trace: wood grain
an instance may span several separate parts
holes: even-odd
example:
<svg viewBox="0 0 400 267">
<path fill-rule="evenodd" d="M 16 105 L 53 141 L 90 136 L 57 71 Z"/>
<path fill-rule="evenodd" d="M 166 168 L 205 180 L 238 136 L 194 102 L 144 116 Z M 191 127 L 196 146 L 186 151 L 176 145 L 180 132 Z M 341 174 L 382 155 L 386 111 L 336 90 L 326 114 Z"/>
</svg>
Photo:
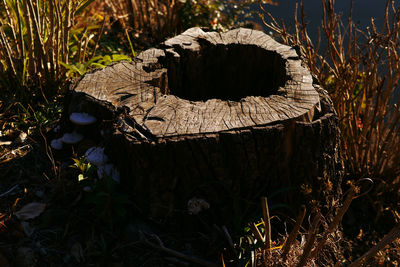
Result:
<svg viewBox="0 0 400 267">
<path fill-rule="evenodd" d="M 130 109 L 129 113 L 140 124 L 158 138 L 172 136 L 210 133 L 269 124 L 292 119 L 303 120 L 308 118 L 308 113 L 313 112 L 314 108 L 319 106 L 319 96 L 312 84 L 312 78 L 308 71 L 302 67 L 294 49 L 280 44 L 262 32 L 242 28 L 223 33 L 205 32 L 198 28 L 192 28 L 180 35 L 166 41 L 163 45 L 163 49 L 150 49 L 141 53 L 134 63 L 124 62 L 112 65 L 102 70 L 98 70 L 86 75 L 73 90 L 83 92 L 97 99 L 107 101 L 116 106 L 125 106 Z M 235 90 L 241 91 L 236 99 L 230 100 Z M 239 65 L 248 62 L 245 70 Z M 201 94 L 209 91 L 210 96 Z M 185 93 L 180 91 L 195 91 L 190 93 Z"/>
<path fill-rule="evenodd" d="M 140 211 L 153 217 L 184 228 L 191 223 L 177 222 L 175 215 L 185 210 L 187 201 L 194 197 L 201 197 L 210 203 L 209 215 L 215 223 L 222 225 L 232 222 L 234 211 L 247 203 L 258 203 L 259 196 L 267 196 L 283 190 L 279 197 L 279 203 L 284 203 L 295 209 L 305 202 L 311 211 L 316 198 L 327 208 L 340 198 L 340 185 L 343 173 L 340 154 L 338 119 L 329 97 L 326 92 L 315 83 L 293 48 L 280 44 L 267 35 L 259 31 L 241 28 L 223 33 L 205 32 L 199 28 L 192 28 L 179 35 L 166 41 L 157 48 L 152 48 L 140 53 L 133 62 L 121 62 L 88 73 L 74 86 L 65 101 L 64 122 L 66 131 L 74 129 L 68 121 L 69 114 L 73 112 L 86 112 L 99 118 L 98 129 L 110 134 L 101 136 L 93 134 L 92 138 L 99 141 L 121 172 L 121 182 L 128 191 Z M 233 204 L 234 198 L 244 200 L 239 203 Z"/>
</svg>

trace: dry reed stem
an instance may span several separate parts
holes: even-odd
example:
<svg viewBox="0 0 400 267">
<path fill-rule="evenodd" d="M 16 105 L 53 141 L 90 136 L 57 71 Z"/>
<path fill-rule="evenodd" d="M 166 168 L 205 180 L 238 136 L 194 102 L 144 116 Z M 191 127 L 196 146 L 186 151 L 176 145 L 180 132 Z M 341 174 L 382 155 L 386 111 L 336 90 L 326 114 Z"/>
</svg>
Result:
<svg viewBox="0 0 400 267">
<path fill-rule="evenodd" d="M 304 246 L 303 253 L 297 265 L 295 266 L 300 267 L 304 266 L 309 258 L 309 255 L 314 245 L 314 244 L 316 237 L 319 224 L 322 217 L 322 215 L 318 212 L 314 218 L 309 230 L 308 235 L 308 239 L 305 245 Z"/>
<path fill-rule="evenodd" d="M 6 58 L 10 67 L 14 74 L 16 74 L 16 70 L 13 62 L 11 49 L 7 40 L 7 38 L 2 27 L 1 26 L 3 25 L 0 25 L 0 44 L 4 47 L 5 47 L 6 56 L 7 56 Z"/>
<path fill-rule="evenodd" d="M 148 240 L 143 233 L 143 232 L 139 231 L 139 235 L 141 240 L 146 244 L 151 247 L 155 249 L 163 251 L 163 252 L 184 260 L 195 264 L 200 266 L 217 267 L 216 263 L 211 262 L 201 259 L 190 256 L 166 247 L 158 236 L 154 234 L 150 236 L 155 239 L 157 243 L 154 243 Z"/>
<path fill-rule="evenodd" d="M 389 232 L 381 241 L 360 257 L 355 261 L 348 266 L 351 267 L 357 267 L 362 265 L 363 263 L 376 254 L 386 246 L 391 243 L 395 240 L 400 237 L 400 225 L 398 225 Z"/>
<path fill-rule="evenodd" d="M 90 57 L 93 58 L 95 56 L 97 49 L 98 48 L 101 37 L 103 35 L 105 27 L 105 21 L 106 23 L 105 17 L 102 22 L 102 24 L 101 29 L 97 37 L 94 48 L 93 47 L 93 51 Z"/>
<path fill-rule="evenodd" d="M 16 39 L 16 35 L 14 25 L 13 18 L 10 13 L 8 6 L 6 2 L 6 0 L 3 0 L 4 9 L 6 14 L 7 19 L 11 29 L 13 41 L 14 40 Z"/>
<path fill-rule="evenodd" d="M 19 32 L 18 37 L 19 41 L 17 47 L 18 45 L 19 51 L 20 55 L 21 53 L 22 59 L 25 59 L 25 53 L 23 37 L 22 26 L 22 22 L 20 14 L 20 10 L 19 1 L 16 1 L 16 8 L 18 27 Z M 22 66 L 24 65 L 23 63 Z"/>
<path fill-rule="evenodd" d="M 264 249 L 269 253 L 271 246 L 271 228 L 269 211 L 268 202 L 266 197 L 262 197 L 261 199 L 261 203 L 263 214 L 263 222 L 265 229 L 265 237 L 264 235 L 265 244 Z"/>
<path fill-rule="evenodd" d="M 400 176 L 400 167 L 396 162 L 400 153 L 400 124 L 400 109 L 394 104 L 399 103 L 398 85 L 400 78 L 400 48 L 398 44 L 400 40 L 400 8 L 395 9 L 393 1 L 387 0 L 384 18 L 384 26 L 382 30 L 378 30 L 372 19 L 369 29 L 364 32 L 357 28 L 352 19 L 352 3 L 347 25 L 343 26 L 340 16 L 334 11 L 334 0 L 322 0 L 323 10 L 322 25 L 316 45 L 312 43 L 308 35 L 303 7 L 300 3 L 300 20 L 297 20 L 297 9 L 295 15 L 294 34 L 289 34 L 284 23 L 280 25 L 269 13 L 263 10 L 264 14 L 272 19 L 270 23 L 263 21 L 269 28 L 278 33 L 285 44 L 298 47 L 302 58 L 304 58 L 310 69 L 317 77 L 324 89 L 328 90 L 333 100 L 336 111 L 340 119 L 340 127 L 342 134 L 342 146 L 346 167 L 353 177 L 382 177 L 389 186 Z M 321 38 L 325 40 L 325 49 L 320 51 Z"/>
<path fill-rule="evenodd" d="M 262 235 L 259 230 L 255 223 L 249 223 L 249 226 L 252 231 L 252 232 L 257 240 L 262 243 L 264 243 L 264 237 L 263 239 Z"/>
<path fill-rule="evenodd" d="M 56 44 L 55 42 L 56 52 L 55 56 L 56 62 L 56 73 L 59 73 L 60 71 L 60 61 L 59 63 L 60 57 L 60 48 L 62 35 L 61 34 L 61 13 L 59 5 L 56 5 L 55 0 L 49 0 L 51 1 L 55 11 L 56 16 L 56 20 L 55 24 L 57 25 L 54 30 L 55 30 L 56 34 Z"/>
<path fill-rule="evenodd" d="M 69 34 L 68 34 L 71 27 L 71 4 L 70 0 L 66 0 L 65 7 L 65 18 L 63 28 L 64 29 L 63 32 L 64 33 L 63 40 L 63 62 L 66 64 L 68 64 L 68 60 L 69 48 L 68 44 L 69 40 Z"/>
<path fill-rule="evenodd" d="M 301 210 L 297 218 L 296 222 L 285 243 L 283 248 L 282 259 L 285 261 L 292 245 L 296 238 L 299 233 L 299 230 L 304 219 L 306 212 L 306 207 L 303 205 L 302 204 Z"/>
<path fill-rule="evenodd" d="M 224 225 L 223 224 L 222 229 L 223 233 L 225 237 L 226 238 L 230 248 L 232 252 L 236 255 L 235 247 L 231 236 L 229 233 L 229 232 L 226 226 Z"/>
<path fill-rule="evenodd" d="M 333 220 L 329 225 L 327 230 L 324 232 L 321 240 L 319 240 L 317 247 L 313 250 L 310 256 L 310 258 L 315 258 L 317 255 L 322 249 L 324 247 L 329 235 L 337 228 L 343 217 L 343 216 L 348 209 L 354 197 L 357 190 L 354 186 L 351 186 L 351 187 L 348 192 L 348 194 L 343 205 L 339 210 Z"/>
<path fill-rule="evenodd" d="M 44 100 L 47 101 L 47 94 L 54 95 L 59 88 L 58 86 L 63 80 L 66 70 L 61 64 L 62 62 L 67 64 L 70 55 L 69 50 L 69 37 L 74 21 L 74 15 L 77 9 L 84 2 L 80 0 L 51 0 L 47 1 L 31 0 L 21 1 L 13 0 L 7 1 L 3 0 L 2 3 L 6 5 L 7 13 L 5 10 L 3 14 L 9 14 L 6 19 L 1 19 L 0 24 L 0 57 L 4 58 L 5 66 L 2 66 L 1 79 L 5 79 L 5 84 L 10 84 L 5 88 L 17 88 L 22 95 L 26 95 L 25 91 L 36 90 L 42 94 Z M 85 36 L 77 43 L 81 46 L 79 62 L 85 61 L 88 42 L 91 39 Z M 10 31 L 4 32 L 4 26 L 8 29 L 13 29 L 14 35 Z"/>
</svg>

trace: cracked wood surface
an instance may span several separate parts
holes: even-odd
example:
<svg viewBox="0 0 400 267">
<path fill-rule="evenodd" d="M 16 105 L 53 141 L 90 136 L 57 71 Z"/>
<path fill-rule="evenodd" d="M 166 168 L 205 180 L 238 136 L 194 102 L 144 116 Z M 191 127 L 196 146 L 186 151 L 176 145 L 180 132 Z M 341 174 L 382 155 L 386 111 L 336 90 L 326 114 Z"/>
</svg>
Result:
<svg viewBox="0 0 400 267">
<path fill-rule="evenodd" d="M 339 198 L 342 169 L 340 154 L 338 120 L 329 97 L 325 91 L 313 82 L 312 76 L 302 65 L 294 49 L 278 43 L 262 32 L 246 29 L 237 29 L 225 33 L 205 32 L 198 28 L 192 28 L 154 48 L 144 51 L 132 62 L 115 63 L 105 68 L 85 74 L 66 99 L 64 120 L 69 132 L 74 127 L 68 120 L 70 112 L 86 112 L 99 118 L 98 128 L 93 130 L 93 139 L 99 140 L 106 153 L 120 169 L 122 186 L 127 189 L 140 210 L 153 218 L 170 219 L 175 215 L 182 213 L 188 200 L 194 196 L 204 198 L 209 202 L 217 224 L 222 225 L 229 223 L 234 212 L 231 196 L 257 203 L 260 196 L 269 196 L 284 188 L 289 189 L 280 195 L 279 202 L 294 208 L 305 200 L 310 206 L 315 198 L 321 200 L 328 206 Z M 99 136 L 100 130 L 109 130 L 109 135 Z M 305 195 L 300 192 L 311 188 L 312 192 Z"/>
<path fill-rule="evenodd" d="M 312 84 L 312 78 L 308 71 L 302 67 L 295 50 L 287 46 L 281 45 L 265 34 L 259 31 L 241 28 L 224 33 L 205 32 L 198 28 L 192 28 L 180 35 L 166 41 L 160 49 L 152 48 L 141 53 L 134 62 L 123 62 L 86 74 L 74 89 L 77 92 L 83 92 L 97 99 L 107 101 L 117 107 L 126 105 L 130 109 L 129 113 L 135 120 L 139 124 L 155 136 L 159 138 L 183 135 L 192 135 L 218 132 L 235 129 L 246 128 L 289 120 L 308 120 L 313 117 L 314 109 L 319 107 L 319 96 Z M 251 47 L 256 47 L 276 54 L 283 63 L 285 70 L 275 70 L 283 73 L 275 76 L 284 75 L 282 85 L 277 87 L 272 94 L 266 96 L 252 95 L 245 96 L 237 101 L 229 100 L 229 92 L 225 92 L 228 99 L 210 99 L 203 101 L 193 101 L 174 95 L 173 89 L 168 86 L 169 73 L 166 64 L 162 64 L 167 60 L 177 60 L 180 65 L 184 53 L 191 53 L 200 56 L 205 42 L 215 46 L 238 44 Z M 271 90 L 271 81 L 262 81 L 267 77 L 272 77 L 269 73 L 271 69 L 259 70 L 260 76 L 256 78 L 264 84 L 265 90 Z M 249 54 L 242 53 L 235 56 L 252 59 Z M 247 82 L 243 78 L 238 80 L 245 87 Z M 215 64 L 218 64 L 218 55 L 215 55 Z M 230 66 L 220 66 L 220 68 L 227 68 Z"/>
</svg>

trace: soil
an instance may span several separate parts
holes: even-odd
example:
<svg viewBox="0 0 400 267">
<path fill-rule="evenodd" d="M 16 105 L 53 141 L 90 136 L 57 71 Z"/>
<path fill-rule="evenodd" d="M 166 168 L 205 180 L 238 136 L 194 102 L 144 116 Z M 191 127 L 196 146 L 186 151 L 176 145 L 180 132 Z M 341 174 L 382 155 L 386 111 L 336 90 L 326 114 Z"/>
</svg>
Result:
<svg viewBox="0 0 400 267">
<path fill-rule="evenodd" d="M 178 265 L 188 261 L 168 255 L 145 243 L 158 244 L 151 234 L 156 233 L 166 246 L 184 254 L 203 258 L 209 261 L 217 261 L 222 251 L 229 258 L 229 246 L 220 228 L 200 222 L 201 216 L 193 217 L 191 223 L 198 226 L 203 232 L 184 233 L 174 232 L 168 233 L 159 223 L 137 216 L 133 202 L 127 205 L 127 214 L 122 218 L 115 217 L 115 220 L 108 220 L 100 216 L 96 206 L 85 202 L 83 192 L 77 181 L 79 171 L 71 167 L 74 149 L 57 154 L 52 165 L 50 150 L 45 149 L 45 139 L 38 133 L 27 138 L 24 143 L 1 146 L 0 163 L 1 182 L 0 187 L 0 266 L 49 266 L 54 265 L 77 266 L 77 264 L 88 264 L 101 265 L 107 262 L 112 266 L 121 266 L 141 264 L 141 266 L 162 266 L 166 263 Z M 366 195 L 354 200 L 342 223 L 343 234 L 341 254 L 347 263 L 358 258 L 383 238 L 399 221 L 398 213 L 399 199 L 397 192 L 377 192 L 373 190 Z M 374 256 L 366 265 L 370 266 L 398 266 L 400 259 L 400 240 L 397 240 Z M 46 210 L 37 217 L 26 221 L 20 221 L 13 214 L 26 204 L 33 202 L 46 203 Z M 240 233 L 232 233 L 233 242 L 237 244 Z M 42 130 L 49 133 L 51 128 Z M 282 220 L 274 224 L 283 224 Z"/>
</svg>

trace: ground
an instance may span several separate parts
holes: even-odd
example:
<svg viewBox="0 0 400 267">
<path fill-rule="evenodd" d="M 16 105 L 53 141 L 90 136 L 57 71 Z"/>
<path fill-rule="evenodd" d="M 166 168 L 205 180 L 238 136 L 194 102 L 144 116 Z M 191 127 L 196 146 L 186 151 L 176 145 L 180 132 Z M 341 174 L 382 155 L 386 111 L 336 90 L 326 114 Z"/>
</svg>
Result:
<svg viewBox="0 0 400 267">
<path fill-rule="evenodd" d="M 137 212 L 134 203 L 129 202 L 129 196 L 123 193 L 114 181 L 105 179 L 95 185 L 91 184 L 93 192 L 86 192 L 79 180 L 79 174 L 87 175 L 88 165 L 80 165 L 72 159 L 79 159 L 73 149 L 59 153 L 49 149 L 49 142 L 57 122 L 57 115 L 54 116 L 54 121 L 38 124 L 28 122 L 21 124 L 21 115 L 3 105 L 1 110 L 2 120 L 0 161 L 0 266 L 51 266 L 55 265 L 72 266 L 82 265 L 135 266 L 163 266 L 168 263 L 177 266 L 198 262 L 203 265 L 215 262 L 222 263 L 221 255 L 225 255 L 226 265 L 232 254 L 223 228 L 211 225 L 201 226 L 208 231 L 188 233 L 170 232 L 158 223 L 140 216 Z M 346 262 L 351 262 L 366 252 L 383 238 L 400 221 L 396 209 L 400 203 L 396 192 L 382 192 L 378 194 L 373 190 L 353 201 L 342 222 L 343 237 L 340 241 L 340 254 Z M 396 240 L 377 254 L 368 262 L 368 266 L 398 266 L 400 259 L 400 241 Z M 240 246 L 240 237 L 246 235 L 244 231 L 229 234 L 236 249 Z M 25 206 L 31 203 L 44 207 L 43 213 L 38 207 L 25 211 L 26 220 L 19 215 Z M 275 230 L 273 234 L 276 239 L 276 247 L 283 242 L 282 235 Z M 273 229 L 283 229 L 283 221 L 273 221 Z M 379 181 L 375 181 L 374 188 L 381 188 Z"/>
</svg>

